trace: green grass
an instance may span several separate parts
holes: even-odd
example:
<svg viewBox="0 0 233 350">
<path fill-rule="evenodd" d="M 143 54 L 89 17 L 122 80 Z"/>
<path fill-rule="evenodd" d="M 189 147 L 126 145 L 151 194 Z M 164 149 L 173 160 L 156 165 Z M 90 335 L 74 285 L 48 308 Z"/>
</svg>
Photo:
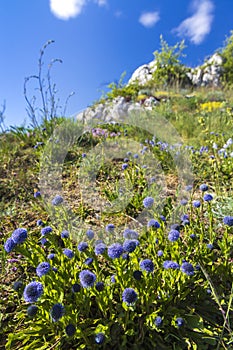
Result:
<svg viewBox="0 0 233 350">
<path fill-rule="evenodd" d="M 180 150 L 188 153 L 192 165 L 193 179 L 193 189 L 189 192 L 184 190 L 171 152 L 154 137 L 154 146 L 151 142 L 153 135 L 141 128 L 133 125 L 122 125 L 100 125 L 103 129 L 120 134 L 114 137 L 95 137 L 89 132 L 76 139 L 74 124 L 70 122 L 67 135 L 57 132 L 60 137 L 60 144 L 65 141 L 69 146 L 61 169 L 62 191 L 66 204 L 56 207 L 50 206 L 45 196 L 34 198 L 34 192 L 39 189 L 42 173 L 41 167 L 49 169 L 51 158 L 59 147 L 49 141 L 58 125 L 64 123 L 64 119 L 58 118 L 46 123 L 46 129 L 11 128 L 8 132 L 0 135 L 0 207 L 1 211 L 0 230 L 1 249 L 0 292 L 0 349 L 119 349 L 177 349 L 229 349 L 233 348 L 232 327 L 232 258 L 232 228 L 223 224 L 223 217 L 232 215 L 233 204 L 232 199 L 233 158 L 229 156 L 233 149 L 233 145 L 227 146 L 228 158 L 217 153 L 232 135 L 233 117 L 233 101 L 230 91 L 200 89 L 192 92 L 184 91 L 167 92 L 170 97 L 155 107 L 158 114 L 163 116 L 174 126 L 184 143 Z M 124 242 L 122 231 L 130 225 L 139 233 L 139 246 L 129 255 L 129 259 L 111 259 L 107 253 L 96 256 L 94 250 L 94 240 L 103 238 L 108 245 L 116 241 Z M 27 316 L 27 304 L 22 296 L 24 287 L 34 279 L 41 282 L 44 287 L 44 294 L 36 303 L 40 309 L 34 319 Z M 95 287 L 83 288 L 76 295 L 70 291 L 72 284 L 79 283 L 79 272 L 84 269 L 90 269 L 105 286 L 103 292 L 98 292 Z M 28 231 L 28 238 L 8 255 L 2 245 L 17 227 L 25 227 Z M 171 243 L 167 238 L 170 223 L 181 223 L 181 214 L 189 214 L 190 225 L 182 225 L 180 240 Z M 164 269 L 163 264 L 165 260 L 173 260 L 181 265 L 184 258 L 195 267 L 194 275 L 188 276 L 180 270 Z M 52 252 L 56 254 L 56 259 L 50 262 L 59 272 L 52 271 L 39 279 L 34 269 L 43 261 L 48 261 L 47 255 Z M 139 282 L 133 276 L 133 272 L 140 269 L 140 260 L 149 258 L 154 262 L 154 273 L 142 272 L 142 278 Z M 58 302 L 65 305 L 66 313 L 58 322 L 52 322 L 50 315 L 51 307 Z M 138 295 L 137 301 L 129 307 L 122 300 L 122 292 L 129 287 L 134 288 Z M 53 229 L 45 246 L 41 247 L 41 227 L 37 226 L 38 218 Z M 206 182 L 215 199 L 209 203 L 203 201 L 199 185 Z M 201 103 L 224 100 L 224 107 L 210 111 L 201 110 Z M 145 213 L 143 198 L 153 195 L 155 199 L 153 207 Z M 65 328 L 70 322 L 76 326 L 76 334 L 70 338 L 66 335 Z M 84 253 L 78 252 L 77 245 L 82 239 L 89 243 L 89 249 Z M 148 221 L 152 217 L 160 223 L 160 228 L 154 230 L 147 227 Z M 99 332 L 106 334 L 103 345 L 96 345 L 94 337 Z M 64 246 L 76 252 L 74 258 L 70 260 L 63 255 Z M 95 239 L 89 242 L 84 233 L 91 227 L 95 233 Z M 106 234 L 105 228 L 110 222 L 116 226 L 114 235 Z M 60 233 L 66 228 L 70 233 L 70 239 L 60 239 Z M 18 292 L 13 289 L 14 281 L 23 281 L 23 286 Z M 164 322 L 160 328 L 153 323 L 157 316 L 161 316 Z M 184 326 L 178 327 L 176 321 L 177 316 L 184 318 Z M 199 209 L 193 207 L 192 201 L 198 199 L 202 202 Z M 84 265 L 87 257 L 94 258 L 91 266 Z M 178 201 L 186 197 L 189 203 L 183 207 Z M 126 162 L 125 158 L 129 158 L 127 170 L 122 170 L 122 164 Z M 160 218 L 161 213 L 167 218 L 168 227 Z M 53 198 L 57 193 L 47 191 L 48 198 Z M 157 257 L 158 250 L 163 250 L 163 256 Z M 144 154 L 139 152 L 144 147 L 148 147 Z M 134 153 L 139 153 L 139 160 L 133 157 Z M 214 244 L 212 250 L 207 247 L 208 243 Z M 213 149 L 213 143 L 218 143 L 218 149 Z M 109 151 L 110 147 L 117 149 L 116 153 Z M 110 282 L 113 274 L 116 279 L 115 283 Z M 189 237 L 195 233 L 195 240 Z M 127 155 L 127 151 L 132 151 L 132 155 Z M 150 183 L 154 175 L 155 182 Z M 8 261 L 14 258 L 15 262 Z"/>
</svg>

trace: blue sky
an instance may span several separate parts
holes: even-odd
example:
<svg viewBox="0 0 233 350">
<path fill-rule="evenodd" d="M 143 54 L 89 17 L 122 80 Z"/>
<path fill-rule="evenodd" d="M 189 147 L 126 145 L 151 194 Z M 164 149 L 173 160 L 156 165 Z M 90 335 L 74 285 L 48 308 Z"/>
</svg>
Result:
<svg viewBox="0 0 233 350">
<path fill-rule="evenodd" d="M 72 115 L 85 108 L 101 97 L 102 93 L 110 82 L 119 80 L 122 73 L 126 72 L 125 82 L 137 67 L 152 60 L 154 51 L 160 48 L 160 33 L 171 46 L 185 38 L 186 45 L 184 63 L 190 66 L 196 66 L 216 50 L 222 46 L 225 39 L 233 28 L 233 0 L 227 0 L 80 0 L 0 0 L 0 44 L 1 48 L 0 63 L 0 105 L 6 100 L 5 125 L 21 125 L 26 119 L 26 125 L 29 124 L 23 92 L 24 78 L 37 73 L 39 52 L 44 43 L 51 39 L 56 41 L 48 47 L 45 53 L 44 71 L 51 60 L 55 58 L 62 58 L 63 64 L 56 63 L 52 70 L 52 80 L 56 83 L 61 105 L 64 105 L 64 101 L 71 91 L 75 92 L 68 105 L 67 114 Z M 29 96 L 33 96 L 36 84 L 31 82 L 29 86 Z M 39 99 L 37 106 L 41 106 Z"/>
</svg>

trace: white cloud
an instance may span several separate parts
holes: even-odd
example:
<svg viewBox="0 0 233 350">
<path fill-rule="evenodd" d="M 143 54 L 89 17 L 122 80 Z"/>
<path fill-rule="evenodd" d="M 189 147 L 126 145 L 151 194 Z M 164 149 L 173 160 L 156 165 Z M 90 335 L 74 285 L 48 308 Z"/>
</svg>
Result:
<svg viewBox="0 0 233 350">
<path fill-rule="evenodd" d="M 149 27 L 153 27 L 160 19 L 159 14 L 158 12 L 145 12 L 140 16 L 139 21 L 142 25 L 149 28 Z"/>
<path fill-rule="evenodd" d="M 78 16 L 82 11 L 87 1 L 88 0 L 50 0 L 50 8 L 53 14 L 60 19 L 67 20 L 74 17 Z"/>
<path fill-rule="evenodd" d="M 107 0 L 95 0 L 95 1 L 98 5 L 99 6 L 106 6 L 107 4 Z"/>
<path fill-rule="evenodd" d="M 176 28 L 173 30 L 181 37 L 189 37 L 190 41 L 197 45 L 199 44 L 204 40 L 206 35 L 210 32 L 213 19 L 213 14 L 214 6 L 211 0 L 194 0 L 193 3 L 194 14 L 186 19 Z"/>
</svg>

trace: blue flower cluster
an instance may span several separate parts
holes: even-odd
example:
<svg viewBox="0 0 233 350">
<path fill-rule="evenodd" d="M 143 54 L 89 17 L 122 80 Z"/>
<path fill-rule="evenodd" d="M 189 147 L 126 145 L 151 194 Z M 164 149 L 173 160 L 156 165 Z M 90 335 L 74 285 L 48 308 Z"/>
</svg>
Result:
<svg viewBox="0 0 233 350">
<path fill-rule="evenodd" d="M 233 216 L 225 216 L 223 219 L 223 223 L 228 226 L 231 227 L 233 226 Z"/>
<path fill-rule="evenodd" d="M 93 286 L 96 280 L 96 275 L 92 272 L 90 270 L 86 269 L 87 270 L 84 270 L 79 273 L 79 277 L 81 284 L 84 288 L 88 288 Z"/>
<path fill-rule="evenodd" d="M 122 298 L 123 302 L 124 302 L 128 305 L 130 305 L 136 302 L 136 301 L 138 297 L 138 296 L 134 289 L 132 288 L 127 288 L 123 291 Z"/>
<path fill-rule="evenodd" d="M 177 263 L 171 260 L 166 260 L 165 262 L 164 260 L 163 267 L 166 269 L 171 269 L 169 268 L 174 269 L 179 269 L 180 267 L 181 266 Z"/>
<path fill-rule="evenodd" d="M 61 195 L 57 195 L 53 198 L 52 203 L 52 205 L 57 206 L 61 204 L 61 202 L 62 204 L 64 200 L 62 196 Z"/>
<path fill-rule="evenodd" d="M 152 219 L 148 222 L 147 227 L 149 228 L 151 228 L 156 229 L 160 227 L 160 226 L 159 222 L 154 219 Z"/>
<path fill-rule="evenodd" d="M 103 243 L 98 243 L 95 247 L 95 254 L 98 255 L 103 255 L 105 252 L 107 248 L 105 244 Z"/>
<path fill-rule="evenodd" d="M 47 262 L 43 262 L 39 264 L 36 269 L 36 273 L 38 277 L 41 277 L 49 272 L 51 267 L 50 268 L 50 264 Z"/>
<path fill-rule="evenodd" d="M 180 236 L 180 234 L 178 230 L 171 230 L 168 235 L 168 237 L 169 241 L 174 242 L 178 240 Z"/>
<path fill-rule="evenodd" d="M 125 251 L 130 253 L 134 251 L 139 244 L 139 241 L 134 239 L 135 240 L 125 240 L 123 244 L 123 248 Z"/>
<path fill-rule="evenodd" d="M 7 253 L 9 253 L 15 248 L 17 244 L 22 244 L 27 238 L 27 230 L 24 228 L 19 228 L 15 230 L 14 230 L 11 236 L 11 237 L 8 238 L 4 244 L 4 248 Z"/>
<path fill-rule="evenodd" d="M 153 272 L 154 270 L 154 263 L 151 261 L 153 260 L 147 259 L 143 260 L 140 263 L 140 267 L 141 269 L 146 271 L 147 272 Z"/>
<path fill-rule="evenodd" d="M 120 257 L 123 253 L 124 250 L 122 245 L 119 243 L 113 243 L 112 245 L 108 247 L 108 256 L 112 259 L 120 258 Z"/>
<path fill-rule="evenodd" d="M 43 285 L 39 282 L 34 281 L 30 283 L 25 287 L 23 294 L 24 299 L 26 302 L 33 303 L 37 301 L 41 296 L 43 293 Z"/>
<path fill-rule="evenodd" d="M 50 311 L 50 315 L 52 319 L 53 322 L 57 322 L 65 313 L 65 309 L 64 306 L 60 303 L 58 303 L 53 305 Z"/>
<path fill-rule="evenodd" d="M 153 206 L 154 202 L 154 198 L 150 197 L 146 197 L 143 201 L 143 204 L 145 208 L 151 208 Z"/>
</svg>

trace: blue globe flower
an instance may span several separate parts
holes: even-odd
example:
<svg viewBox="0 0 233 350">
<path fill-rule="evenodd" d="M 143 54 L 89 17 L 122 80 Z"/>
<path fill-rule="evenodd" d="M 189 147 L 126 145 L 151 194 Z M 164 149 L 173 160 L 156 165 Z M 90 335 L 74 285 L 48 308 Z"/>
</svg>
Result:
<svg viewBox="0 0 233 350">
<path fill-rule="evenodd" d="M 27 309 L 27 314 L 29 317 L 33 317 L 37 314 L 38 308 L 38 306 L 34 305 L 30 305 Z"/>
<path fill-rule="evenodd" d="M 84 270 L 79 273 L 79 277 L 81 284 L 84 288 L 88 288 L 93 286 L 96 280 L 96 275 L 89 270 L 87 269 L 85 270 Z"/>
<path fill-rule="evenodd" d="M 66 239 L 69 238 L 69 232 L 66 230 L 65 230 L 61 232 L 61 237 L 62 239 Z"/>
<path fill-rule="evenodd" d="M 95 337 L 95 342 L 100 345 L 101 344 L 103 344 L 105 340 L 105 334 L 100 332 L 101 333 L 96 334 Z"/>
<path fill-rule="evenodd" d="M 203 201 L 210 202 L 212 199 L 213 201 L 213 196 L 210 194 L 206 193 L 203 198 L 205 200 Z"/>
<path fill-rule="evenodd" d="M 151 208 L 153 206 L 154 202 L 154 198 L 150 197 L 146 197 L 143 201 L 143 204 L 145 208 Z"/>
<path fill-rule="evenodd" d="M 146 260 L 142 260 L 140 264 L 140 268 L 143 270 L 147 271 L 148 272 L 153 272 L 154 270 L 154 263 L 149 259 L 144 259 Z"/>
<path fill-rule="evenodd" d="M 107 225 L 105 229 L 107 231 L 105 232 L 112 233 L 113 233 L 115 228 L 115 225 L 110 223 L 110 224 Z"/>
<path fill-rule="evenodd" d="M 205 184 L 201 184 L 199 188 L 202 192 L 204 192 L 208 190 L 208 185 Z"/>
<path fill-rule="evenodd" d="M 125 242 L 124 240 L 123 247 L 123 248 L 125 251 L 130 253 L 134 251 L 139 244 L 139 241 L 137 240 L 126 240 Z"/>
<path fill-rule="evenodd" d="M 123 233 L 123 237 L 126 239 L 138 239 L 139 234 L 135 231 L 131 229 L 127 228 L 128 229 L 125 229 Z"/>
<path fill-rule="evenodd" d="M 180 317 L 176 318 L 176 323 L 178 327 L 180 327 L 184 325 L 184 319 Z"/>
<path fill-rule="evenodd" d="M 113 259 L 120 258 L 120 257 L 122 254 L 124 250 L 123 249 L 122 245 L 119 243 L 113 243 L 112 245 L 108 247 L 108 256 Z"/>
<path fill-rule="evenodd" d="M 25 287 L 23 294 L 24 300 L 27 302 L 33 303 L 37 301 L 43 293 L 43 285 L 39 282 L 34 281 L 30 283 Z"/>
<path fill-rule="evenodd" d="M 81 285 L 77 283 L 76 283 L 74 284 L 73 284 L 72 288 L 72 292 L 75 293 L 80 292 L 81 288 Z"/>
<path fill-rule="evenodd" d="M 40 242 L 41 242 L 42 247 L 43 246 L 49 241 L 44 237 L 43 237 Z"/>
<path fill-rule="evenodd" d="M 178 230 L 171 230 L 168 235 L 168 237 L 169 241 L 174 242 L 178 240 L 180 236 L 180 234 Z"/>
<path fill-rule="evenodd" d="M 212 243 L 208 243 L 207 245 L 206 243 L 206 247 L 211 250 L 212 250 L 214 246 L 213 245 Z"/>
<path fill-rule="evenodd" d="M 166 220 L 165 216 L 161 215 L 160 214 L 160 219 L 164 222 L 166 222 Z"/>
<path fill-rule="evenodd" d="M 133 277 L 137 280 L 141 280 L 142 276 L 142 272 L 138 270 L 135 270 L 133 273 Z"/>
<path fill-rule="evenodd" d="M 19 228 L 17 229 L 13 232 L 11 237 L 15 244 L 20 244 L 24 242 L 26 240 L 27 236 L 27 230 L 24 228 Z"/>
<path fill-rule="evenodd" d="M 74 257 L 74 252 L 70 249 L 67 248 L 63 249 L 64 256 L 65 255 L 70 259 Z"/>
<path fill-rule="evenodd" d="M 184 199 L 183 198 L 180 202 L 181 205 L 186 206 L 188 202 L 188 200 Z"/>
<path fill-rule="evenodd" d="M 123 302 L 124 302 L 128 305 L 130 305 L 137 301 L 138 296 L 134 289 L 132 288 L 127 288 L 123 291 L 122 298 Z"/>
<path fill-rule="evenodd" d="M 54 253 L 50 253 L 47 257 L 49 260 L 53 260 L 55 258 L 55 254 Z"/>
<path fill-rule="evenodd" d="M 38 277 L 41 277 L 49 272 L 50 268 L 50 264 L 47 262 L 43 262 L 39 264 L 36 269 L 36 273 Z"/>
<path fill-rule="evenodd" d="M 150 228 L 156 229 L 160 227 L 160 226 L 159 222 L 154 219 L 151 219 L 148 223 L 147 225 L 149 229 Z"/>
<path fill-rule="evenodd" d="M 195 200 L 193 201 L 193 205 L 195 208 L 199 208 L 201 206 L 201 202 L 199 200 Z"/>
<path fill-rule="evenodd" d="M 87 258 L 86 259 L 84 262 L 85 265 L 91 265 L 93 261 L 93 258 L 89 257 Z"/>
<path fill-rule="evenodd" d="M 100 243 L 96 245 L 95 248 L 95 254 L 98 255 L 103 255 L 105 253 L 106 249 L 106 245 L 104 243 Z"/>
<path fill-rule="evenodd" d="M 187 262 L 183 262 L 185 263 L 182 263 L 181 268 L 180 266 L 181 271 L 188 275 L 189 276 L 193 275 L 194 273 L 194 269 L 192 264 Z"/>
<path fill-rule="evenodd" d="M 126 170 L 127 169 L 129 165 L 127 163 L 123 163 L 122 166 L 122 170 Z"/>
<path fill-rule="evenodd" d="M 43 236 L 47 234 L 52 232 L 52 228 L 49 226 L 47 226 L 41 229 L 41 235 Z"/>
<path fill-rule="evenodd" d="M 157 327 L 161 327 L 163 322 L 162 318 L 160 317 L 162 316 L 158 316 L 156 317 L 154 322 Z"/>
<path fill-rule="evenodd" d="M 94 232 L 93 231 L 89 229 L 89 230 L 86 231 L 86 236 L 87 234 L 88 239 L 90 239 L 90 240 L 94 238 Z"/>
<path fill-rule="evenodd" d="M 181 219 L 182 221 L 189 220 L 189 215 L 187 214 L 183 214 L 182 216 L 181 214 Z"/>
<path fill-rule="evenodd" d="M 163 251 L 162 250 L 158 250 L 157 255 L 159 257 L 161 257 L 163 255 Z"/>
<path fill-rule="evenodd" d="M 40 218 L 38 221 L 37 219 L 37 226 L 43 226 L 44 223 L 43 222 Z"/>
<path fill-rule="evenodd" d="M 61 204 L 64 200 L 62 196 L 58 195 L 57 195 L 53 198 L 52 203 L 52 205 L 57 206 Z"/>
<path fill-rule="evenodd" d="M 68 324 L 65 329 L 65 331 L 68 337 L 69 335 L 70 337 L 74 335 L 76 331 L 76 327 L 72 324 Z"/>
<path fill-rule="evenodd" d="M 4 244 L 4 248 L 7 253 L 9 253 L 15 248 L 16 244 L 11 237 L 9 238 L 8 238 Z"/>
<path fill-rule="evenodd" d="M 34 191 L 34 198 L 37 198 L 41 196 L 41 192 L 40 191 L 36 191 L 35 193 Z"/>
<path fill-rule="evenodd" d="M 97 282 L 95 286 L 96 290 L 100 292 L 101 291 L 103 291 L 104 287 L 104 283 L 100 281 L 101 282 Z"/>
<path fill-rule="evenodd" d="M 57 322 L 65 313 L 65 309 L 63 305 L 61 303 L 57 303 L 55 304 L 54 304 L 50 311 L 50 315 L 52 319 L 53 322 Z"/>
<path fill-rule="evenodd" d="M 86 242 L 80 242 L 78 245 L 78 250 L 81 252 L 83 252 L 87 250 L 88 248 L 88 243 Z"/>
<path fill-rule="evenodd" d="M 15 283 L 14 281 L 13 288 L 15 291 L 19 291 L 23 286 L 23 282 L 21 281 L 16 281 Z"/>
<path fill-rule="evenodd" d="M 225 216 L 223 219 L 223 223 L 228 226 L 231 227 L 233 226 L 233 216 Z"/>
<path fill-rule="evenodd" d="M 110 279 L 111 281 L 111 283 L 116 283 L 116 280 L 115 275 L 112 275 Z"/>
<path fill-rule="evenodd" d="M 166 260 L 165 262 L 164 260 L 163 267 L 166 269 L 170 269 L 168 268 L 175 269 L 179 269 L 180 267 L 181 266 L 177 263 L 170 260 Z"/>
</svg>

